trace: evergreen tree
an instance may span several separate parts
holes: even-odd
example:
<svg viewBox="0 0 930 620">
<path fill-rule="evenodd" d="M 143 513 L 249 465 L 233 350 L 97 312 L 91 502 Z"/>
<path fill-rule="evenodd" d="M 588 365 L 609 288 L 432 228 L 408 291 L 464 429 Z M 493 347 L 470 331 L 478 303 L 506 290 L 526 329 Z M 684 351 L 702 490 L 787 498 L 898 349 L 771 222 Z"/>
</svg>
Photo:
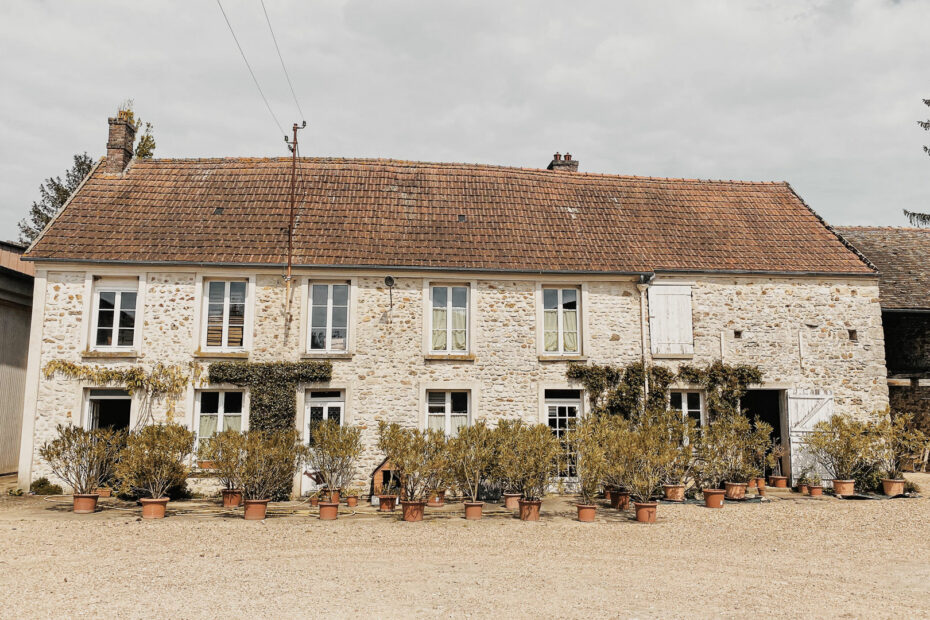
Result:
<svg viewBox="0 0 930 620">
<path fill-rule="evenodd" d="M 73 166 L 65 172 L 64 182 L 59 176 L 47 178 L 40 188 L 40 199 L 33 202 L 28 216 L 19 222 L 20 238 L 21 243 L 31 244 L 38 236 L 49 222 L 61 208 L 91 170 L 96 162 L 85 152 L 73 156 Z"/>
<path fill-rule="evenodd" d="M 903 210 L 912 225 L 920 227 L 930 226 L 930 213 L 922 213 Z M 917 121 L 919 126 L 926 131 L 930 131 L 930 119 L 923 121 Z M 930 146 L 924 145 L 923 150 L 930 156 Z M 929 107 L 930 107 L 930 99 L 923 99 L 923 103 Z"/>
</svg>

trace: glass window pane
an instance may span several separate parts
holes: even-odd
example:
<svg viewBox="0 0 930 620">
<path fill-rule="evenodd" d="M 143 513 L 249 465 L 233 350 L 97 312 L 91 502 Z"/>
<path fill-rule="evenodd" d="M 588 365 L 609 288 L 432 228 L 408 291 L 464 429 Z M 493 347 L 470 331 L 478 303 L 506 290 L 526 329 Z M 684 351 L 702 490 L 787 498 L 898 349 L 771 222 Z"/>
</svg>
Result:
<svg viewBox="0 0 930 620">
<path fill-rule="evenodd" d="M 244 325 L 244 318 L 245 308 L 244 304 L 237 304 L 230 304 L 228 316 L 230 325 Z"/>
<path fill-rule="evenodd" d="M 455 308 L 465 308 L 467 305 L 467 301 L 468 287 L 452 287 L 452 306 Z"/>
<path fill-rule="evenodd" d="M 440 307 L 444 308 L 447 304 L 448 294 L 448 289 L 445 287 L 433 287 L 432 291 L 433 301 L 433 308 Z"/>
<path fill-rule="evenodd" d="M 97 329 L 96 346 L 111 346 L 112 333 L 112 329 L 109 328 Z"/>
<path fill-rule="evenodd" d="M 467 347 L 467 336 L 465 330 L 452 330 L 451 335 L 451 343 L 452 345 L 451 350 L 458 351 L 465 351 Z"/>
<path fill-rule="evenodd" d="M 118 329 L 118 346 L 124 347 L 128 346 L 132 346 L 134 341 L 134 330 L 131 328 L 127 329 Z"/>
<path fill-rule="evenodd" d="M 121 292 L 121 299 L 120 303 L 121 309 L 128 310 L 134 310 L 136 306 L 136 300 L 137 294 L 134 292 Z"/>
<path fill-rule="evenodd" d="M 333 307 L 332 312 L 332 326 L 342 328 L 346 327 L 347 323 L 347 307 Z"/>
<path fill-rule="evenodd" d="M 242 415 L 224 415 L 223 420 L 223 431 L 232 431 L 241 432 L 242 428 Z"/>
<path fill-rule="evenodd" d="M 224 397 L 224 413 L 242 413 L 243 392 L 231 391 L 229 392 L 225 392 Z"/>
<path fill-rule="evenodd" d="M 232 347 L 243 347 L 243 337 L 244 331 L 241 325 L 239 326 L 230 326 L 228 330 L 227 346 Z"/>
<path fill-rule="evenodd" d="M 332 329 L 331 344 L 331 348 L 335 350 L 345 350 L 347 346 L 347 329 Z"/>
<path fill-rule="evenodd" d="M 311 331 L 310 338 L 310 349 L 326 349 L 325 338 L 325 329 L 321 328 L 315 328 Z"/>
<path fill-rule="evenodd" d="M 334 420 L 341 423 L 341 419 L 342 407 L 339 405 L 329 405 L 327 413 L 327 420 Z"/>
<path fill-rule="evenodd" d="M 112 310 L 115 306 L 115 300 L 116 292 L 99 292 L 99 308 Z"/>
<path fill-rule="evenodd" d="M 198 436 L 201 439 L 212 437 L 216 433 L 218 417 L 216 414 L 206 415 L 201 414 L 199 423 Z"/>
<path fill-rule="evenodd" d="M 564 352 L 577 352 L 578 350 L 577 333 L 573 332 L 565 332 L 563 335 L 563 346 Z"/>
<path fill-rule="evenodd" d="M 208 347 L 222 347 L 222 325 L 208 325 L 206 343 Z"/>
<path fill-rule="evenodd" d="M 543 289 L 543 299 L 544 309 L 553 310 L 557 308 L 558 304 L 558 291 L 555 289 Z"/>
<path fill-rule="evenodd" d="M 689 392 L 687 395 L 687 404 L 689 410 L 700 410 L 700 394 L 696 392 Z"/>
<path fill-rule="evenodd" d="M 312 286 L 312 304 L 316 306 L 327 306 L 329 285 L 321 285 L 317 284 Z"/>
<path fill-rule="evenodd" d="M 229 282 L 229 299 L 231 304 L 244 304 L 246 296 L 246 282 L 240 282 Z"/>
<path fill-rule="evenodd" d="M 562 289 L 562 305 L 563 309 L 571 309 L 573 310 L 577 308 L 577 289 Z"/>
<path fill-rule="evenodd" d="M 545 351 L 550 352 L 558 352 L 558 333 L 555 331 L 546 331 L 544 335 L 544 343 Z"/>
<path fill-rule="evenodd" d="M 313 306 L 311 314 L 311 327 L 326 327 L 327 307 L 325 306 Z"/>
<path fill-rule="evenodd" d="M 224 302 L 225 292 L 225 282 L 213 281 L 208 284 L 208 298 L 210 304 L 221 304 Z"/>
<path fill-rule="evenodd" d="M 324 417 L 324 410 L 323 406 L 310 406 L 310 421 L 323 421 Z"/>
<path fill-rule="evenodd" d="M 467 413 L 468 409 L 468 392 L 451 392 L 451 411 L 454 413 Z"/>
<path fill-rule="evenodd" d="M 439 405 L 444 406 L 446 397 L 446 392 L 428 392 L 428 403 L 431 405 Z"/>
<path fill-rule="evenodd" d="M 313 399 L 342 399 L 342 391 L 311 391 L 309 396 Z"/>
<path fill-rule="evenodd" d="M 348 303 L 348 295 L 349 285 L 333 285 L 333 306 L 346 306 Z"/>
<path fill-rule="evenodd" d="M 670 409 L 682 411 L 682 392 L 672 392 L 670 395 Z"/>
<path fill-rule="evenodd" d="M 428 429 L 445 433 L 445 415 L 428 415 Z"/>
<path fill-rule="evenodd" d="M 451 415 L 451 426 L 450 435 L 454 437 L 458 435 L 459 429 L 467 425 L 467 416 L 463 415 Z"/>
<path fill-rule="evenodd" d="M 98 313 L 98 327 L 104 327 L 108 328 L 113 326 L 114 314 L 114 310 L 100 310 Z"/>
<path fill-rule="evenodd" d="M 200 395 L 200 409 L 201 413 L 217 413 L 219 410 L 219 392 L 213 391 L 203 391 Z"/>
<path fill-rule="evenodd" d="M 120 328 L 133 328 L 135 320 L 135 310 L 123 310 L 120 312 L 119 325 Z"/>
</svg>

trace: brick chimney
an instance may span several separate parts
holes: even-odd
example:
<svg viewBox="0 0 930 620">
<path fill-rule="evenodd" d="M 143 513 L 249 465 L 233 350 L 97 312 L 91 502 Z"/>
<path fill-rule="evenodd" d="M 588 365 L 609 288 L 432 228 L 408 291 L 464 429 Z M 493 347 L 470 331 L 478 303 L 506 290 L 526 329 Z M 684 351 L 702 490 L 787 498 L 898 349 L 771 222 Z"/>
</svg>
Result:
<svg viewBox="0 0 930 620">
<path fill-rule="evenodd" d="M 567 153 L 563 156 L 557 152 L 553 155 L 553 159 L 546 169 L 561 172 L 577 172 L 579 163 L 577 160 L 573 160 L 571 153 Z"/>
<path fill-rule="evenodd" d="M 105 173 L 122 173 L 126 168 L 132 159 L 136 128 L 129 114 L 120 111 L 117 117 L 108 119 L 109 127 Z"/>
</svg>

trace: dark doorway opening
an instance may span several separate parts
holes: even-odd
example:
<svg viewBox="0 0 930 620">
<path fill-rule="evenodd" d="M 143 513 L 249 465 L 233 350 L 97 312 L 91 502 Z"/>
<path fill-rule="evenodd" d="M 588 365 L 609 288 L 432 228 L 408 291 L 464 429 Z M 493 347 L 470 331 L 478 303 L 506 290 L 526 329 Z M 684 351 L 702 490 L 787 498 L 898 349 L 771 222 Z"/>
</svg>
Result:
<svg viewBox="0 0 930 620">
<path fill-rule="evenodd" d="M 783 390 L 752 389 L 748 391 L 741 400 L 741 406 L 749 419 L 754 421 L 756 417 L 773 427 L 770 438 L 773 443 L 782 442 L 785 446 L 782 435 L 782 414 Z M 783 460 L 782 465 L 782 472 L 787 471 L 787 462 Z"/>
<path fill-rule="evenodd" d="M 125 391 L 113 390 L 92 390 L 89 397 L 89 405 L 90 427 L 117 430 L 128 430 L 130 423 L 131 399 Z"/>
</svg>

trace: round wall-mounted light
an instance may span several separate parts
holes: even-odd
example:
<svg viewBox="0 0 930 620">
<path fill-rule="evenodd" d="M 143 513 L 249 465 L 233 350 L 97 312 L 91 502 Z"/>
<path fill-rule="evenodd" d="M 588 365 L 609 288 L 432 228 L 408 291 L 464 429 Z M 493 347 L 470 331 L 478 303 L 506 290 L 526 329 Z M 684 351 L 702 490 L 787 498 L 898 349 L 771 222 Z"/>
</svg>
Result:
<svg viewBox="0 0 930 620">
<path fill-rule="evenodd" d="M 392 288 L 393 288 L 395 284 L 395 280 L 394 277 L 390 276 L 386 276 L 384 279 L 384 283 L 387 287 Z"/>
</svg>

